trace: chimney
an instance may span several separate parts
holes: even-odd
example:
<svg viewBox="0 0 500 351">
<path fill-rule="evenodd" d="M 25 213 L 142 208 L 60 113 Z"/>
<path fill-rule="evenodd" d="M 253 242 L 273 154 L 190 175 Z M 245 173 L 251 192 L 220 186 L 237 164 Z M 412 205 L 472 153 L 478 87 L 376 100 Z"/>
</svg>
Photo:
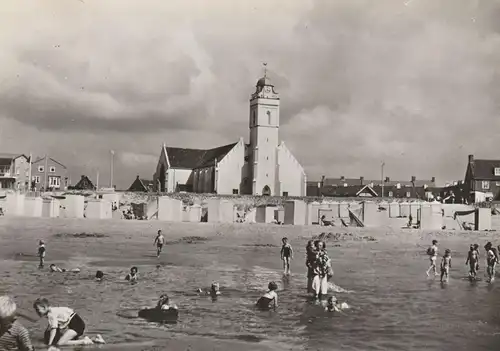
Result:
<svg viewBox="0 0 500 351">
<path fill-rule="evenodd" d="M 341 176 L 340 179 L 341 181 L 345 181 L 345 177 L 343 176 Z"/>
<path fill-rule="evenodd" d="M 325 175 L 322 175 L 321 177 L 321 181 L 319 186 L 322 188 L 324 187 L 325 177 L 326 179 Z"/>
<path fill-rule="evenodd" d="M 364 178 L 362 175 L 360 178 L 360 185 L 365 185 L 363 184 L 364 182 Z"/>
<path fill-rule="evenodd" d="M 471 153 L 471 155 L 468 155 L 468 161 L 469 163 L 473 163 L 474 161 L 474 157 Z"/>
<path fill-rule="evenodd" d="M 386 177 L 385 180 L 386 183 L 389 183 L 390 182 L 390 178 L 388 177 Z"/>
<path fill-rule="evenodd" d="M 139 175 L 137 175 L 136 179 L 139 179 Z"/>
<path fill-rule="evenodd" d="M 431 180 L 432 183 L 435 183 L 436 179 L 435 177 L 432 177 Z"/>
<path fill-rule="evenodd" d="M 411 181 L 413 184 L 416 180 L 416 177 L 414 176 L 411 177 Z"/>
</svg>

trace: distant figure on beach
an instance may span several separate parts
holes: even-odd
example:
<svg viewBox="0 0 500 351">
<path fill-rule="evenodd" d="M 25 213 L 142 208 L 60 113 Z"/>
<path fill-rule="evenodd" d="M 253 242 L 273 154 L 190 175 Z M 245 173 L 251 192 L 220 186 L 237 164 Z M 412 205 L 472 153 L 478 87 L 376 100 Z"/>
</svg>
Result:
<svg viewBox="0 0 500 351">
<path fill-rule="evenodd" d="M 479 258 L 478 245 L 476 244 L 471 244 L 467 259 L 465 264 L 470 266 L 469 267 L 469 277 L 472 279 L 476 279 L 479 266 L 478 261 L 479 263 Z"/>
<path fill-rule="evenodd" d="M 438 248 L 437 246 L 438 242 L 437 240 L 433 240 L 431 245 L 427 250 L 427 255 L 429 256 L 430 262 L 430 266 L 426 272 L 426 273 L 428 277 L 431 270 L 432 270 L 435 276 L 438 276 L 436 264 L 438 252 Z"/>
<path fill-rule="evenodd" d="M 451 250 L 446 248 L 444 256 L 442 258 L 440 267 L 441 269 L 441 276 L 440 281 L 443 282 L 447 282 L 449 277 L 449 272 L 451 268 Z"/>
<path fill-rule="evenodd" d="M 346 302 L 340 303 L 338 301 L 336 297 L 334 296 L 330 296 L 328 299 L 326 309 L 325 307 L 325 311 L 330 312 L 340 312 L 345 309 L 348 309 L 349 307 L 347 303 Z"/>
<path fill-rule="evenodd" d="M 51 264 L 49 267 L 50 271 L 56 273 L 61 273 L 68 272 L 66 269 L 64 268 L 62 268 L 54 264 Z M 68 271 L 70 272 L 75 273 L 79 273 L 80 271 L 80 269 L 79 268 L 75 268 Z"/>
<path fill-rule="evenodd" d="M 486 255 L 487 267 L 488 282 L 490 283 L 494 281 L 495 280 L 496 266 L 496 265 L 498 261 L 498 256 L 497 249 L 493 247 L 492 243 L 488 242 L 484 247 L 487 253 Z"/>
<path fill-rule="evenodd" d="M 316 257 L 317 251 L 313 240 L 309 240 L 307 245 L 306 248 L 306 266 L 308 270 L 307 275 L 307 290 L 308 294 L 313 292 L 312 286 L 312 282 L 314 277 L 314 263 L 316 259 Z"/>
<path fill-rule="evenodd" d="M 95 279 L 97 281 L 102 281 L 104 277 L 104 275 L 103 271 L 99 270 L 96 272 Z"/>
<path fill-rule="evenodd" d="M 39 263 L 39 268 L 43 268 L 44 267 L 44 263 L 46 251 L 45 244 L 43 240 L 40 240 L 39 243 L 38 251 Z"/>
<path fill-rule="evenodd" d="M 45 343 L 49 346 L 58 346 L 69 345 L 73 346 L 82 345 L 90 345 L 96 343 L 102 344 L 105 343 L 101 335 L 96 335 L 96 338 L 90 339 L 87 335 L 82 339 L 79 338 L 83 336 L 85 329 L 85 324 L 81 317 L 72 309 L 67 307 L 52 307 L 47 299 L 43 298 L 39 298 L 34 302 L 33 306 L 37 314 L 41 317 L 46 317 L 48 321 L 48 326 L 45 332 L 44 337 Z"/>
<path fill-rule="evenodd" d="M 408 219 L 408 228 L 411 228 L 412 226 L 413 218 L 410 212 Z"/>
<path fill-rule="evenodd" d="M 313 265 L 313 274 L 312 289 L 313 289 L 315 298 L 320 298 L 326 296 L 328 291 L 328 276 L 330 272 L 330 259 L 327 254 L 325 242 L 318 240 L 314 242 L 317 251 L 315 259 Z"/>
<path fill-rule="evenodd" d="M 138 268 L 134 266 L 130 269 L 130 273 L 125 277 L 125 280 L 129 281 L 132 283 L 137 283 L 138 277 Z"/>
<path fill-rule="evenodd" d="M 283 244 L 282 246 L 280 256 L 281 254 L 281 259 L 283 262 L 284 272 L 285 276 L 286 274 L 290 274 L 290 262 L 293 258 L 293 249 L 291 245 L 289 244 L 287 236 L 281 239 Z"/>
<path fill-rule="evenodd" d="M 256 304 L 256 307 L 261 310 L 268 310 L 272 308 L 275 309 L 278 307 L 278 296 L 276 292 L 277 288 L 278 290 L 278 285 L 273 281 L 268 284 L 268 290 L 264 295 L 260 297 Z"/>
<path fill-rule="evenodd" d="M 0 296 L 0 350 L 5 351 L 34 351 L 28 331 L 21 323 L 17 321 L 17 306 L 13 299 L 9 296 Z"/>
<path fill-rule="evenodd" d="M 156 245 L 157 251 L 157 257 L 159 258 L 160 255 L 162 251 L 162 248 L 164 244 L 164 237 L 161 230 L 158 230 L 157 236 L 156 237 L 154 241 L 154 245 Z"/>
</svg>

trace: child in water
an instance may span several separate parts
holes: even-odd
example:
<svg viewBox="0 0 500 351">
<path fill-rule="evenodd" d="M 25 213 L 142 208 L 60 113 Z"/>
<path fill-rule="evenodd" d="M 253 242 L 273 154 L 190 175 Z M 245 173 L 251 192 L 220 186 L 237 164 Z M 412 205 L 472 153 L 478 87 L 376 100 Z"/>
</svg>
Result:
<svg viewBox="0 0 500 351">
<path fill-rule="evenodd" d="M 312 284 L 314 276 L 314 263 L 316 259 L 317 251 L 313 240 L 309 240 L 307 245 L 306 248 L 306 266 L 308 270 L 307 275 L 308 282 L 307 287 L 307 292 L 310 293 L 313 291 L 312 286 Z"/>
<path fill-rule="evenodd" d="M 40 240 L 39 243 L 38 251 L 39 263 L 39 268 L 43 268 L 44 266 L 44 262 L 46 251 L 45 244 L 43 240 Z"/>
<path fill-rule="evenodd" d="M 257 308 L 261 309 L 262 310 L 268 310 L 272 307 L 274 309 L 276 309 L 278 305 L 278 296 L 276 292 L 278 288 L 277 284 L 274 282 L 270 282 L 268 285 L 268 290 L 264 295 L 260 297 L 256 304 Z"/>
<path fill-rule="evenodd" d="M 166 294 L 162 294 L 159 299 L 158 303 L 157 304 L 157 309 L 166 310 L 173 309 L 177 310 L 179 308 L 174 304 L 170 304 L 168 295 Z"/>
<path fill-rule="evenodd" d="M 495 278 L 496 265 L 498 261 L 498 255 L 496 252 L 496 248 L 493 248 L 492 242 L 488 242 L 485 246 L 485 250 L 487 251 L 487 266 L 488 282 L 493 282 Z"/>
<path fill-rule="evenodd" d="M 156 245 L 157 249 L 157 257 L 159 258 L 160 255 L 162 251 L 162 248 L 164 244 L 164 237 L 161 230 L 158 230 L 157 236 L 156 237 L 154 241 L 154 245 Z"/>
<path fill-rule="evenodd" d="M 95 278 L 96 281 L 102 281 L 104 277 L 104 273 L 102 271 L 98 270 L 96 273 Z"/>
<path fill-rule="evenodd" d="M 438 249 L 437 245 L 438 241 L 433 239 L 432 243 L 432 247 L 431 245 L 427 250 L 427 255 L 429 256 L 430 262 L 430 266 L 426 272 L 426 273 L 428 277 L 431 270 L 434 272 L 434 275 L 438 275 L 437 271 L 436 262 L 438 253 Z"/>
<path fill-rule="evenodd" d="M 441 277 L 440 281 L 443 282 L 447 282 L 449 277 L 449 271 L 451 267 L 451 250 L 447 249 L 446 248 L 444 256 L 442 257 L 441 266 Z"/>
<path fill-rule="evenodd" d="M 81 317 L 72 309 L 67 307 L 52 307 L 47 299 L 43 298 L 39 298 L 34 302 L 33 306 L 37 314 L 41 317 L 47 317 L 48 321 L 48 326 L 44 338 L 47 345 L 51 346 L 74 345 L 90 345 L 96 343 L 102 344 L 106 342 L 102 338 L 99 334 L 93 339 L 91 339 L 87 336 L 82 339 L 78 339 L 83 336 L 85 329 L 85 324 Z"/>
<path fill-rule="evenodd" d="M 50 271 L 53 272 L 59 272 L 57 273 L 67 272 L 67 270 L 58 266 L 54 264 L 51 264 L 49 267 Z M 75 273 L 79 273 L 80 271 L 80 269 L 78 268 L 73 268 L 75 269 L 71 269 L 70 272 Z"/>
<path fill-rule="evenodd" d="M 132 283 L 137 283 L 138 277 L 138 268 L 134 266 L 130 269 L 130 273 L 125 277 L 125 280 L 129 281 Z"/>
<path fill-rule="evenodd" d="M 479 257 L 478 246 L 476 243 L 475 245 L 471 244 L 467 259 L 465 264 L 470 266 L 469 267 L 469 277 L 475 279 L 477 278 L 478 265 Z"/>
<path fill-rule="evenodd" d="M 326 309 L 325 307 L 325 311 L 330 312 L 340 312 L 345 309 L 348 309 L 349 307 L 347 303 L 346 302 L 340 303 L 338 301 L 335 296 L 330 296 L 328 299 Z"/>
<path fill-rule="evenodd" d="M 280 256 L 281 254 L 281 259 L 283 262 L 284 270 L 284 274 L 290 274 L 290 262 L 292 258 L 293 260 L 293 251 L 292 247 L 288 242 L 288 238 L 284 237 L 282 240 L 283 245 L 282 246 Z"/>
<path fill-rule="evenodd" d="M 16 317 L 17 308 L 16 304 L 12 298 L 8 296 L 0 296 L 0 350 L 5 351 L 34 351 L 28 331 L 23 325 L 18 322 Z"/>
</svg>

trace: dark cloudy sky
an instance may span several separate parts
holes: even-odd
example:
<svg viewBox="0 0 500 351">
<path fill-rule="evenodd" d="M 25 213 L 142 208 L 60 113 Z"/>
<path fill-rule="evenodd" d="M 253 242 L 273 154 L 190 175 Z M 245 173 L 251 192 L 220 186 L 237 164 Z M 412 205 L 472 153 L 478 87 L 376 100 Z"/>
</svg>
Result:
<svg viewBox="0 0 500 351">
<path fill-rule="evenodd" d="M 281 137 L 305 167 L 310 179 L 317 179 L 322 175 L 379 178 L 381 161 L 385 159 L 387 176 L 404 179 L 437 177 L 439 182 L 463 178 L 467 156 L 470 152 L 481 158 L 500 158 L 500 35 L 500 1 L 494 0 L 189 0 L 180 1 L 146 0 L 3 0 L 0 17 L 0 151 L 50 155 L 69 167 L 74 181 L 82 173 L 94 178 L 99 168 L 103 184 L 109 180 L 109 149 L 116 150 L 115 163 L 116 185 L 126 187 L 139 174 L 144 178 L 152 178 L 162 144 L 198 148 L 213 147 L 248 137 L 248 100 L 262 71 L 262 62 L 268 62 L 270 76 L 281 96 Z"/>
</svg>

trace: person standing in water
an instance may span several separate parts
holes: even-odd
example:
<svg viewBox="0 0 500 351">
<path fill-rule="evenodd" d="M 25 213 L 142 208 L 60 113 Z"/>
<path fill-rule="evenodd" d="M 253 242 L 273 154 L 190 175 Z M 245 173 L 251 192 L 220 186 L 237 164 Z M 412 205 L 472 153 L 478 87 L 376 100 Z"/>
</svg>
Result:
<svg viewBox="0 0 500 351">
<path fill-rule="evenodd" d="M 154 242 L 154 246 L 155 244 L 157 248 L 157 257 L 159 258 L 160 255 L 162 251 L 162 248 L 164 244 L 164 237 L 161 230 L 158 230 L 158 232 Z"/>
<path fill-rule="evenodd" d="M 309 293 L 313 292 L 312 286 L 312 282 L 314 277 L 314 263 L 316 259 L 317 250 L 316 249 L 313 240 L 309 240 L 307 245 L 306 248 L 306 266 L 308 270 L 307 275 L 307 292 Z"/>
<path fill-rule="evenodd" d="M 432 246 L 430 246 L 427 250 L 427 255 L 429 256 L 430 262 L 430 266 L 426 272 L 426 273 L 428 277 L 431 270 L 432 270 L 435 276 L 438 275 L 437 271 L 436 262 L 438 253 L 438 249 L 437 245 L 438 243 L 437 239 L 432 241 Z"/>
<path fill-rule="evenodd" d="M 39 268 L 43 268 L 44 267 L 44 263 L 46 251 L 45 244 L 43 240 L 40 240 L 39 243 L 38 251 L 39 263 Z"/>
<path fill-rule="evenodd" d="M 449 271 L 451 267 L 451 250 L 447 249 L 446 248 L 444 256 L 442 257 L 441 266 L 441 276 L 440 281 L 443 282 L 447 282 L 449 277 Z"/>
<path fill-rule="evenodd" d="M 491 242 L 488 242 L 484 247 L 487 253 L 486 256 L 487 264 L 487 268 L 488 282 L 490 283 L 494 281 L 495 279 L 496 265 L 498 261 L 498 255 L 496 252 L 496 248 L 494 248 Z"/>
<path fill-rule="evenodd" d="M 313 272 L 314 276 L 312 286 L 314 293 L 315 298 L 320 298 L 326 296 L 328 292 L 328 276 L 330 264 L 330 259 L 327 254 L 326 249 L 326 244 L 322 241 L 318 240 L 314 243 L 317 249 L 317 253 L 315 261 L 313 266 L 314 270 Z"/>
<path fill-rule="evenodd" d="M 471 244 L 467 259 L 465 264 L 470 266 L 469 267 L 469 276 L 472 280 L 477 278 L 477 270 L 478 266 L 479 254 L 477 250 L 477 244 L 475 245 Z"/>
<path fill-rule="evenodd" d="M 290 262 L 292 258 L 293 260 L 293 251 L 292 247 L 288 242 L 288 238 L 284 237 L 282 240 L 283 245 L 282 246 L 280 256 L 281 254 L 281 259 L 283 262 L 284 269 L 284 273 L 285 275 L 290 274 Z"/>
</svg>

